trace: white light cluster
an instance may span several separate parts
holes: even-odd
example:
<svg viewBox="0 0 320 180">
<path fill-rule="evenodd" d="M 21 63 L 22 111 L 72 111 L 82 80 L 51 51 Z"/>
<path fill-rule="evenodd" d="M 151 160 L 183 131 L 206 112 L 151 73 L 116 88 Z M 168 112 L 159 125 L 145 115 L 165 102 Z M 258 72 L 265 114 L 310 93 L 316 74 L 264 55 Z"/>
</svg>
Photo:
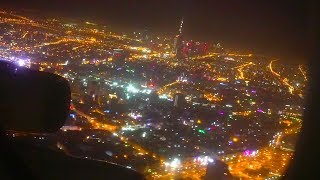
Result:
<svg viewBox="0 0 320 180">
<path fill-rule="evenodd" d="M 163 94 L 158 97 L 161 99 L 168 99 L 168 96 L 165 94 Z"/>
<path fill-rule="evenodd" d="M 127 87 L 127 91 L 130 92 L 134 93 L 138 93 L 139 90 L 136 88 L 131 84 L 130 83 Z"/>
<path fill-rule="evenodd" d="M 143 117 L 142 116 L 140 113 L 136 113 L 132 112 L 128 114 L 131 118 L 136 119 Z"/>
<path fill-rule="evenodd" d="M 151 90 L 149 89 L 145 89 L 141 90 L 141 94 L 142 93 L 150 94 L 151 92 Z"/>
<path fill-rule="evenodd" d="M 135 87 L 134 85 L 130 84 L 126 87 L 127 92 L 133 93 L 136 94 L 134 93 L 139 93 L 150 94 L 151 92 L 151 90 L 147 88 L 141 90 Z"/>
<path fill-rule="evenodd" d="M 169 167 L 173 169 L 179 168 L 181 166 L 181 162 L 178 158 L 174 158 L 171 162 L 165 162 L 165 166 L 168 167 Z"/>
<path fill-rule="evenodd" d="M 211 157 L 205 156 L 198 156 L 200 157 L 195 157 L 194 160 L 194 162 L 201 165 L 201 166 L 205 166 L 210 163 L 213 163 L 214 161 Z"/>
<path fill-rule="evenodd" d="M 22 66 L 26 67 L 30 67 L 31 64 L 30 59 L 26 58 L 20 58 L 12 56 L 7 59 L 3 59 L 6 60 L 16 63 L 17 65 L 22 67 Z"/>
<path fill-rule="evenodd" d="M 122 127 L 122 131 L 134 131 L 136 129 L 131 126 L 125 126 L 127 127 Z"/>
</svg>

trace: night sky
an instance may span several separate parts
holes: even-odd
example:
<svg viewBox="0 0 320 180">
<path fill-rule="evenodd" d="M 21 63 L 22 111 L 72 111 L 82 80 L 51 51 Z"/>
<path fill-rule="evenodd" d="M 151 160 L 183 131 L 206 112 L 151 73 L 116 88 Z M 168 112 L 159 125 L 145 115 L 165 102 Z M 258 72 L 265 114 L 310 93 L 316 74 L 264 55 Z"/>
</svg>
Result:
<svg viewBox="0 0 320 180">
<path fill-rule="evenodd" d="M 45 13 L 60 14 L 65 16 L 96 19 L 116 27 L 127 28 L 127 27 L 140 29 L 147 28 L 153 31 L 158 32 L 173 33 L 177 31 L 180 19 L 184 16 L 185 22 L 183 31 L 186 37 L 191 39 L 219 42 L 226 47 L 236 48 L 246 50 L 251 50 L 256 53 L 274 56 L 287 61 L 304 61 L 307 48 L 306 31 L 308 8 L 304 3 L 296 3 L 292 1 L 265 1 L 239 0 L 212 1 L 190 0 L 157 0 L 141 1 L 129 0 L 125 1 L 121 0 L 104 1 L 100 0 L 44 0 L 40 1 L 34 0 L 2 0 L 0 4 L 3 7 L 33 9 Z"/>
</svg>

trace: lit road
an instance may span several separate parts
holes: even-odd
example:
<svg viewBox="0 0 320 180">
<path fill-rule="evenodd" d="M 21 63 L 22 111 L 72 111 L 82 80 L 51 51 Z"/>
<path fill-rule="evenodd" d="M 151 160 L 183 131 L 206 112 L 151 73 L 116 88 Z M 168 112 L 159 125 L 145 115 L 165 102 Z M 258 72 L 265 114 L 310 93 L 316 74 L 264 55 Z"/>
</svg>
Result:
<svg viewBox="0 0 320 180">
<path fill-rule="evenodd" d="M 238 66 L 232 69 L 237 69 L 237 70 L 239 73 L 238 79 L 245 79 L 244 72 L 243 73 L 243 68 L 248 66 L 255 65 L 253 62 L 248 62 L 250 63 L 246 63 L 242 65 Z"/>
<path fill-rule="evenodd" d="M 5 14 L 8 15 L 8 14 L 17 18 L 20 19 L 31 22 L 32 22 L 34 21 L 26 17 L 11 13 L 8 13 L 4 11 L 0 11 L 1 14 Z"/>
<path fill-rule="evenodd" d="M 238 177 L 242 178 L 251 179 L 264 179 L 270 177 L 280 177 L 286 169 L 288 163 L 292 158 L 293 153 L 291 149 L 282 148 L 280 147 L 283 137 L 294 134 L 299 133 L 301 126 L 301 122 L 299 124 L 289 128 L 285 128 L 282 132 L 280 132 L 275 135 L 273 140 L 269 147 L 260 148 L 255 156 L 246 156 L 242 153 L 239 153 L 223 157 L 223 160 L 228 164 L 231 174 Z"/>
<path fill-rule="evenodd" d="M 256 65 L 252 62 L 248 62 L 248 63 L 243 64 L 239 66 L 232 68 L 235 69 L 242 68 L 252 65 Z"/>
<path fill-rule="evenodd" d="M 211 52 L 205 55 L 199 56 L 198 56 L 194 58 L 193 59 L 195 60 L 209 58 L 216 57 L 224 55 L 223 53 Z M 251 57 L 254 55 L 252 54 L 240 54 L 232 53 L 228 53 L 227 56 L 234 57 Z"/>
<path fill-rule="evenodd" d="M 61 43 L 74 42 L 85 44 L 89 44 L 97 42 L 96 41 L 95 39 L 83 40 L 68 38 L 65 38 L 61 39 L 57 41 L 51 42 L 47 42 L 39 45 L 33 46 L 33 48 L 47 46 L 52 45 L 56 45 Z"/>
<path fill-rule="evenodd" d="M 97 121 L 93 118 L 78 110 L 74 108 L 75 109 L 71 109 L 74 111 L 78 114 L 86 118 L 90 124 L 94 127 L 94 129 L 106 130 L 111 132 L 114 133 L 118 127 L 116 126 L 104 123 L 101 123 Z"/>
<path fill-rule="evenodd" d="M 28 33 L 27 31 L 22 37 L 23 38 L 25 38 Z"/>
<path fill-rule="evenodd" d="M 110 132 L 114 135 L 120 138 L 123 142 L 128 144 L 132 146 L 132 147 L 140 153 L 137 154 L 142 155 L 149 155 L 153 157 L 155 159 L 157 159 L 161 161 L 165 161 L 160 157 L 153 153 L 146 150 L 141 146 L 136 143 L 129 141 L 128 138 L 125 137 L 120 135 L 121 134 L 117 134 L 116 129 L 117 131 L 118 127 L 104 123 L 97 122 L 95 119 L 90 116 L 74 108 L 71 110 L 73 110 L 78 114 L 82 116 L 87 119 L 90 124 L 96 129 L 105 130 Z"/>
<path fill-rule="evenodd" d="M 294 88 L 293 86 L 289 84 L 289 80 L 286 78 L 281 78 L 281 75 L 273 70 L 272 65 L 273 61 L 274 62 L 278 60 L 272 60 L 269 64 L 269 69 L 273 75 L 277 76 L 284 85 L 288 87 L 290 94 L 293 94 Z"/>
<path fill-rule="evenodd" d="M 299 69 L 304 78 L 305 81 L 307 81 L 307 79 L 306 72 L 303 70 L 301 65 L 299 65 Z"/>
<path fill-rule="evenodd" d="M 273 61 L 274 62 L 279 60 L 272 60 L 269 64 L 269 68 L 273 75 L 274 74 L 276 76 L 280 77 L 280 74 L 279 74 L 273 70 L 272 65 Z"/>
<path fill-rule="evenodd" d="M 167 88 L 176 84 L 179 84 L 180 82 L 181 81 L 177 81 L 170 83 L 163 86 L 163 87 L 158 90 L 158 94 L 162 94 Z"/>
<path fill-rule="evenodd" d="M 299 124 L 289 128 L 286 128 L 276 136 L 274 136 L 274 140 L 272 146 L 264 147 L 259 149 L 257 154 L 253 156 L 245 156 L 242 152 L 238 153 L 230 154 L 219 157 L 218 158 L 226 163 L 229 167 L 230 173 L 235 177 L 247 179 L 263 179 L 271 177 L 281 177 L 291 159 L 293 154 L 292 150 L 284 148 L 277 148 L 280 146 L 275 146 L 275 143 L 279 145 L 284 137 L 292 134 L 299 133 L 302 124 Z M 173 179 L 176 177 L 196 179 L 201 179 L 205 175 L 206 171 L 206 166 L 195 163 L 193 158 L 187 158 L 182 161 L 179 167 L 175 168 L 165 167 L 163 163 L 162 166 L 157 169 L 156 173 L 152 174 L 152 179 Z"/>
<path fill-rule="evenodd" d="M 227 158 L 229 159 L 224 161 L 228 164 L 230 172 L 233 176 L 249 179 L 264 179 L 268 177 L 281 176 L 285 170 L 289 160 L 292 158 L 292 153 L 288 152 L 278 149 L 270 147 L 260 148 L 256 156 L 245 156 L 241 153 L 231 158 Z"/>
<path fill-rule="evenodd" d="M 35 27 L 46 29 L 48 30 L 57 31 L 56 29 L 50 28 L 36 22 L 26 17 L 10 13 L 4 11 L 0 11 L 0 14 L 9 15 L 14 17 L 18 19 L 10 18 L 0 17 L 0 23 L 6 23 L 22 25 L 29 25 Z"/>
</svg>

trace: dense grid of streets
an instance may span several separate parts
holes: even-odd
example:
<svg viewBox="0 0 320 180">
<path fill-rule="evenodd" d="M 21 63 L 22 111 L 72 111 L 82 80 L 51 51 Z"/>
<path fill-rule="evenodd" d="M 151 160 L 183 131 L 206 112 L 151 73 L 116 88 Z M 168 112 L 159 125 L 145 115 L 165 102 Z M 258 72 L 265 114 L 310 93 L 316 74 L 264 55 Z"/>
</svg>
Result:
<svg viewBox="0 0 320 180">
<path fill-rule="evenodd" d="M 22 138 L 41 145 L 60 150 L 69 155 L 115 163 L 134 169 L 146 175 L 147 179 L 161 179 L 184 178 L 201 179 L 206 173 L 207 165 L 218 160 L 226 163 L 232 176 L 236 178 L 253 179 L 270 179 L 279 178 L 285 170 L 294 150 L 294 145 L 301 126 L 305 90 L 307 82 L 307 68 L 303 65 L 286 64 L 274 58 L 227 49 L 218 44 L 183 39 L 180 45 L 182 57 L 177 57 L 173 35 L 157 35 L 144 30 L 124 33 L 114 33 L 108 26 L 57 17 L 44 19 L 36 18 L 21 12 L 0 11 L 0 53 L 1 59 L 14 62 L 22 66 L 55 73 L 64 77 L 69 81 L 72 91 L 72 103 L 70 109 L 70 116 L 60 131 L 54 134 L 30 134 L 22 132 L 7 132 L 13 138 Z"/>
</svg>

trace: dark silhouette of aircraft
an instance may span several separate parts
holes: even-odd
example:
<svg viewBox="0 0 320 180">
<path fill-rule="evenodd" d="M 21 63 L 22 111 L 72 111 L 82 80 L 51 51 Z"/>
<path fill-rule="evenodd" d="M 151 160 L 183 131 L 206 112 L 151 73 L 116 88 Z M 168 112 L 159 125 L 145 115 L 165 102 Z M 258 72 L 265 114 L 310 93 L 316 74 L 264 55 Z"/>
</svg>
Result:
<svg viewBox="0 0 320 180">
<path fill-rule="evenodd" d="M 39 147 L 31 146 L 27 143 L 14 141 L 9 140 L 5 132 L 7 130 L 13 130 L 26 132 L 45 133 L 55 132 L 62 127 L 69 113 L 70 101 L 71 96 L 68 82 L 63 78 L 57 75 L 45 72 L 36 71 L 29 69 L 20 67 L 10 62 L 0 61 L 0 81 L 1 85 L 0 92 L 0 144 L 1 142 L 0 151 L 1 155 L 0 168 L 0 179 L 144 179 L 143 175 L 133 170 L 114 164 L 86 159 L 75 158 L 68 156 L 63 153 Z"/>
</svg>

